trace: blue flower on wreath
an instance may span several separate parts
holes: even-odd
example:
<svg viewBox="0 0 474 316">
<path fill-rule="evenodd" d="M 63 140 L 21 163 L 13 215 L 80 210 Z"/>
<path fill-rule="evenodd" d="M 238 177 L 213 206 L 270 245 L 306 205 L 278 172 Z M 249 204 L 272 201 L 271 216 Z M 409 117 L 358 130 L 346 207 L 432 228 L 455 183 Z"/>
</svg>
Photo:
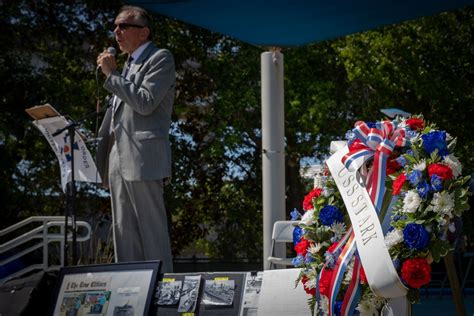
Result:
<svg viewBox="0 0 474 316">
<path fill-rule="evenodd" d="M 447 236 L 448 237 L 446 232 L 443 230 L 438 234 L 438 238 L 443 241 L 447 240 Z"/>
<path fill-rule="evenodd" d="M 400 269 L 401 263 L 400 259 L 397 258 L 393 260 L 392 261 L 395 269 L 398 270 Z"/>
<path fill-rule="evenodd" d="M 404 156 L 400 156 L 395 159 L 399 166 L 404 167 L 406 164 L 406 158 Z"/>
<path fill-rule="evenodd" d="M 357 138 L 356 135 L 353 130 L 348 130 L 345 135 L 345 139 L 349 141 L 351 143 Z"/>
<path fill-rule="evenodd" d="M 417 136 L 418 132 L 414 131 L 410 129 L 407 129 L 406 132 L 406 138 L 411 139 Z"/>
<path fill-rule="evenodd" d="M 422 181 L 417 185 L 416 189 L 419 195 L 422 199 L 427 199 L 428 195 L 430 191 L 430 186 L 426 181 Z"/>
<path fill-rule="evenodd" d="M 417 170 L 413 170 L 412 172 L 407 175 L 407 179 L 410 183 L 413 186 L 411 187 L 416 187 L 420 182 L 422 178 L 422 174 L 421 171 Z"/>
<path fill-rule="evenodd" d="M 325 260 L 326 266 L 330 269 L 334 269 L 339 256 L 342 251 L 342 249 L 340 248 L 332 253 L 328 251 L 325 252 Z"/>
<path fill-rule="evenodd" d="M 315 260 L 310 252 L 307 252 L 304 258 L 304 263 L 306 264 L 310 264 L 310 263 L 315 261 Z"/>
<path fill-rule="evenodd" d="M 444 131 L 432 131 L 432 132 L 422 135 L 423 145 L 424 150 L 429 154 L 433 153 L 437 148 L 438 152 L 438 155 L 442 157 L 449 155 L 449 152 L 447 147 L 446 138 L 446 132 Z"/>
<path fill-rule="evenodd" d="M 290 211 L 291 220 L 296 220 L 301 218 L 301 214 L 295 207 L 291 213 Z"/>
<path fill-rule="evenodd" d="M 292 259 L 292 262 L 293 266 L 298 267 L 302 266 L 304 262 L 304 257 L 302 255 L 298 255 Z"/>
<path fill-rule="evenodd" d="M 304 233 L 303 229 L 300 226 L 296 226 L 293 231 L 293 245 L 296 246 L 300 241 Z"/>
<path fill-rule="evenodd" d="M 432 174 L 430 182 L 431 182 L 431 187 L 432 191 L 437 192 L 441 191 L 443 188 L 443 179 L 437 175 L 436 174 Z"/>
<path fill-rule="evenodd" d="M 429 243 L 429 234 L 422 224 L 410 223 L 403 229 L 404 242 L 409 248 L 417 250 L 421 250 L 427 247 Z"/>
<path fill-rule="evenodd" d="M 343 215 L 341 211 L 340 211 L 338 207 L 331 205 L 325 205 L 321 210 L 319 215 L 319 219 L 323 225 L 330 226 L 334 223 L 337 222 L 343 222 Z"/>
</svg>

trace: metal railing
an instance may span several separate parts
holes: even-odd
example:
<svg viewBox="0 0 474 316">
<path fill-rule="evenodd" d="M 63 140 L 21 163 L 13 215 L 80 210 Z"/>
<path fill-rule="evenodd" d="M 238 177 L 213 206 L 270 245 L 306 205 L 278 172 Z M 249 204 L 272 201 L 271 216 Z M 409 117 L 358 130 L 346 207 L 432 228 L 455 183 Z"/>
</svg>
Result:
<svg viewBox="0 0 474 316">
<path fill-rule="evenodd" d="M 36 264 L 32 264 L 1 279 L 0 284 L 9 279 L 37 269 L 48 270 L 58 269 L 64 265 L 64 254 L 65 218 L 62 216 L 33 216 L 6 228 L 0 231 L 0 238 L 10 234 L 18 233 L 27 226 L 35 223 L 39 223 L 39 225 L 24 233 L 0 245 L 0 254 L 2 258 L 0 262 L 1 267 L 28 254 L 38 249 L 42 249 L 42 263 Z M 82 242 L 90 239 L 91 232 L 91 228 L 90 224 L 84 221 L 76 221 L 76 224 L 78 232 L 77 241 Z M 53 242 L 60 242 L 60 265 L 50 265 L 49 260 L 49 244 Z M 24 249 L 18 249 L 33 240 L 40 240 L 32 245 L 28 246 Z M 72 233 L 69 233 L 67 237 L 68 242 L 72 240 Z M 3 258 L 4 254 L 10 251 L 12 253 L 7 258 Z M 59 232 L 49 232 L 53 228 L 59 228 Z M 68 218 L 68 227 L 71 227 L 72 220 Z"/>
</svg>

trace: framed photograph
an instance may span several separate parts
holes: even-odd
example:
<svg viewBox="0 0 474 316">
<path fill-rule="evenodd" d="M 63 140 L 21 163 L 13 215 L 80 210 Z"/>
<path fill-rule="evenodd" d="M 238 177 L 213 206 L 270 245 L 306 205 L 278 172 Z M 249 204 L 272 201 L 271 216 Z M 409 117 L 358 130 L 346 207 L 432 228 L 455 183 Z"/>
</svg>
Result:
<svg viewBox="0 0 474 316">
<path fill-rule="evenodd" d="M 53 302 L 51 306 L 50 315 L 59 316 L 80 316 L 84 315 L 107 316 L 119 316 L 148 315 L 149 309 L 161 264 L 161 261 L 148 261 L 144 262 L 136 262 L 70 267 L 61 268 L 55 290 Z"/>
</svg>

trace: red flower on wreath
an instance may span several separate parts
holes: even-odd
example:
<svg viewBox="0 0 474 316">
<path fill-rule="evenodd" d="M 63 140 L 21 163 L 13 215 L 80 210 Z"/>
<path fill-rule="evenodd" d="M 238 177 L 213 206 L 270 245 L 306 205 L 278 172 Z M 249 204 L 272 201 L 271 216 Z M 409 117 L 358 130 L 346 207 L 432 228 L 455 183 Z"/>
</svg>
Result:
<svg viewBox="0 0 474 316">
<path fill-rule="evenodd" d="M 401 167 L 396 160 L 397 157 L 395 156 L 391 157 L 387 160 L 386 170 L 386 174 L 387 176 L 391 174 L 396 173 Z"/>
<path fill-rule="evenodd" d="M 324 269 L 324 271 L 320 279 L 318 284 L 320 293 L 322 295 L 326 295 L 324 296 L 329 297 L 330 293 L 330 288 L 333 272 L 333 270 L 328 269 Z"/>
<path fill-rule="evenodd" d="M 313 199 L 318 197 L 321 195 L 322 189 L 320 188 L 315 188 L 306 195 L 303 202 L 303 209 L 306 211 L 312 209 L 313 209 Z"/>
<path fill-rule="evenodd" d="M 431 179 L 432 175 L 436 175 L 440 177 L 444 180 L 448 180 L 453 178 L 453 174 L 452 170 L 449 166 L 442 164 L 437 163 L 433 164 L 428 165 L 428 174 Z"/>
<path fill-rule="evenodd" d="M 405 282 L 411 287 L 417 289 L 429 283 L 431 279 L 431 267 L 425 258 L 417 258 L 413 259 L 408 259 L 403 262 L 401 272 L 402 277 Z"/>
<path fill-rule="evenodd" d="M 407 120 L 406 119 L 406 124 L 413 130 L 415 131 L 420 130 L 424 128 L 424 123 L 423 119 L 417 118 L 411 118 Z"/>
<path fill-rule="evenodd" d="M 310 280 L 309 279 L 307 276 L 303 276 L 301 280 L 304 289 L 306 293 L 312 296 L 315 296 L 316 294 L 316 288 L 312 287 L 314 288 L 309 289 L 306 287 L 306 283 Z"/>
<path fill-rule="evenodd" d="M 299 243 L 295 245 L 294 250 L 295 248 L 296 253 L 299 255 L 305 256 L 310 245 L 310 241 L 309 241 L 303 237 L 302 237 Z"/>
<path fill-rule="evenodd" d="M 393 195 L 399 195 L 404 184 L 406 180 L 406 175 L 403 173 L 401 173 L 395 180 L 393 183 L 392 187 L 393 189 Z"/>
</svg>

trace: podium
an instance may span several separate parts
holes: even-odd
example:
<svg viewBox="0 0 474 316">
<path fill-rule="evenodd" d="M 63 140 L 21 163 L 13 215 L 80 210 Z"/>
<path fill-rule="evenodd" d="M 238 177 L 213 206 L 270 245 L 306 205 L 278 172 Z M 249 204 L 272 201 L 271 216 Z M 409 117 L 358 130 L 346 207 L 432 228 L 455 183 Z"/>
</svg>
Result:
<svg viewBox="0 0 474 316">
<path fill-rule="evenodd" d="M 72 261 L 74 264 L 77 260 L 76 247 L 76 221 L 75 202 L 76 188 L 75 181 L 98 183 L 102 182 L 94 161 L 88 149 L 82 136 L 76 131 L 76 127 L 79 123 L 67 119 L 58 112 L 54 107 L 49 104 L 35 106 L 25 110 L 33 119 L 33 124 L 43 135 L 49 143 L 59 162 L 61 182 L 61 187 L 67 198 L 65 214 L 65 235 L 63 264 L 68 266 L 68 259 L 67 255 L 68 251 L 68 218 L 71 217 L 72 229 Z"/>
</svg>

